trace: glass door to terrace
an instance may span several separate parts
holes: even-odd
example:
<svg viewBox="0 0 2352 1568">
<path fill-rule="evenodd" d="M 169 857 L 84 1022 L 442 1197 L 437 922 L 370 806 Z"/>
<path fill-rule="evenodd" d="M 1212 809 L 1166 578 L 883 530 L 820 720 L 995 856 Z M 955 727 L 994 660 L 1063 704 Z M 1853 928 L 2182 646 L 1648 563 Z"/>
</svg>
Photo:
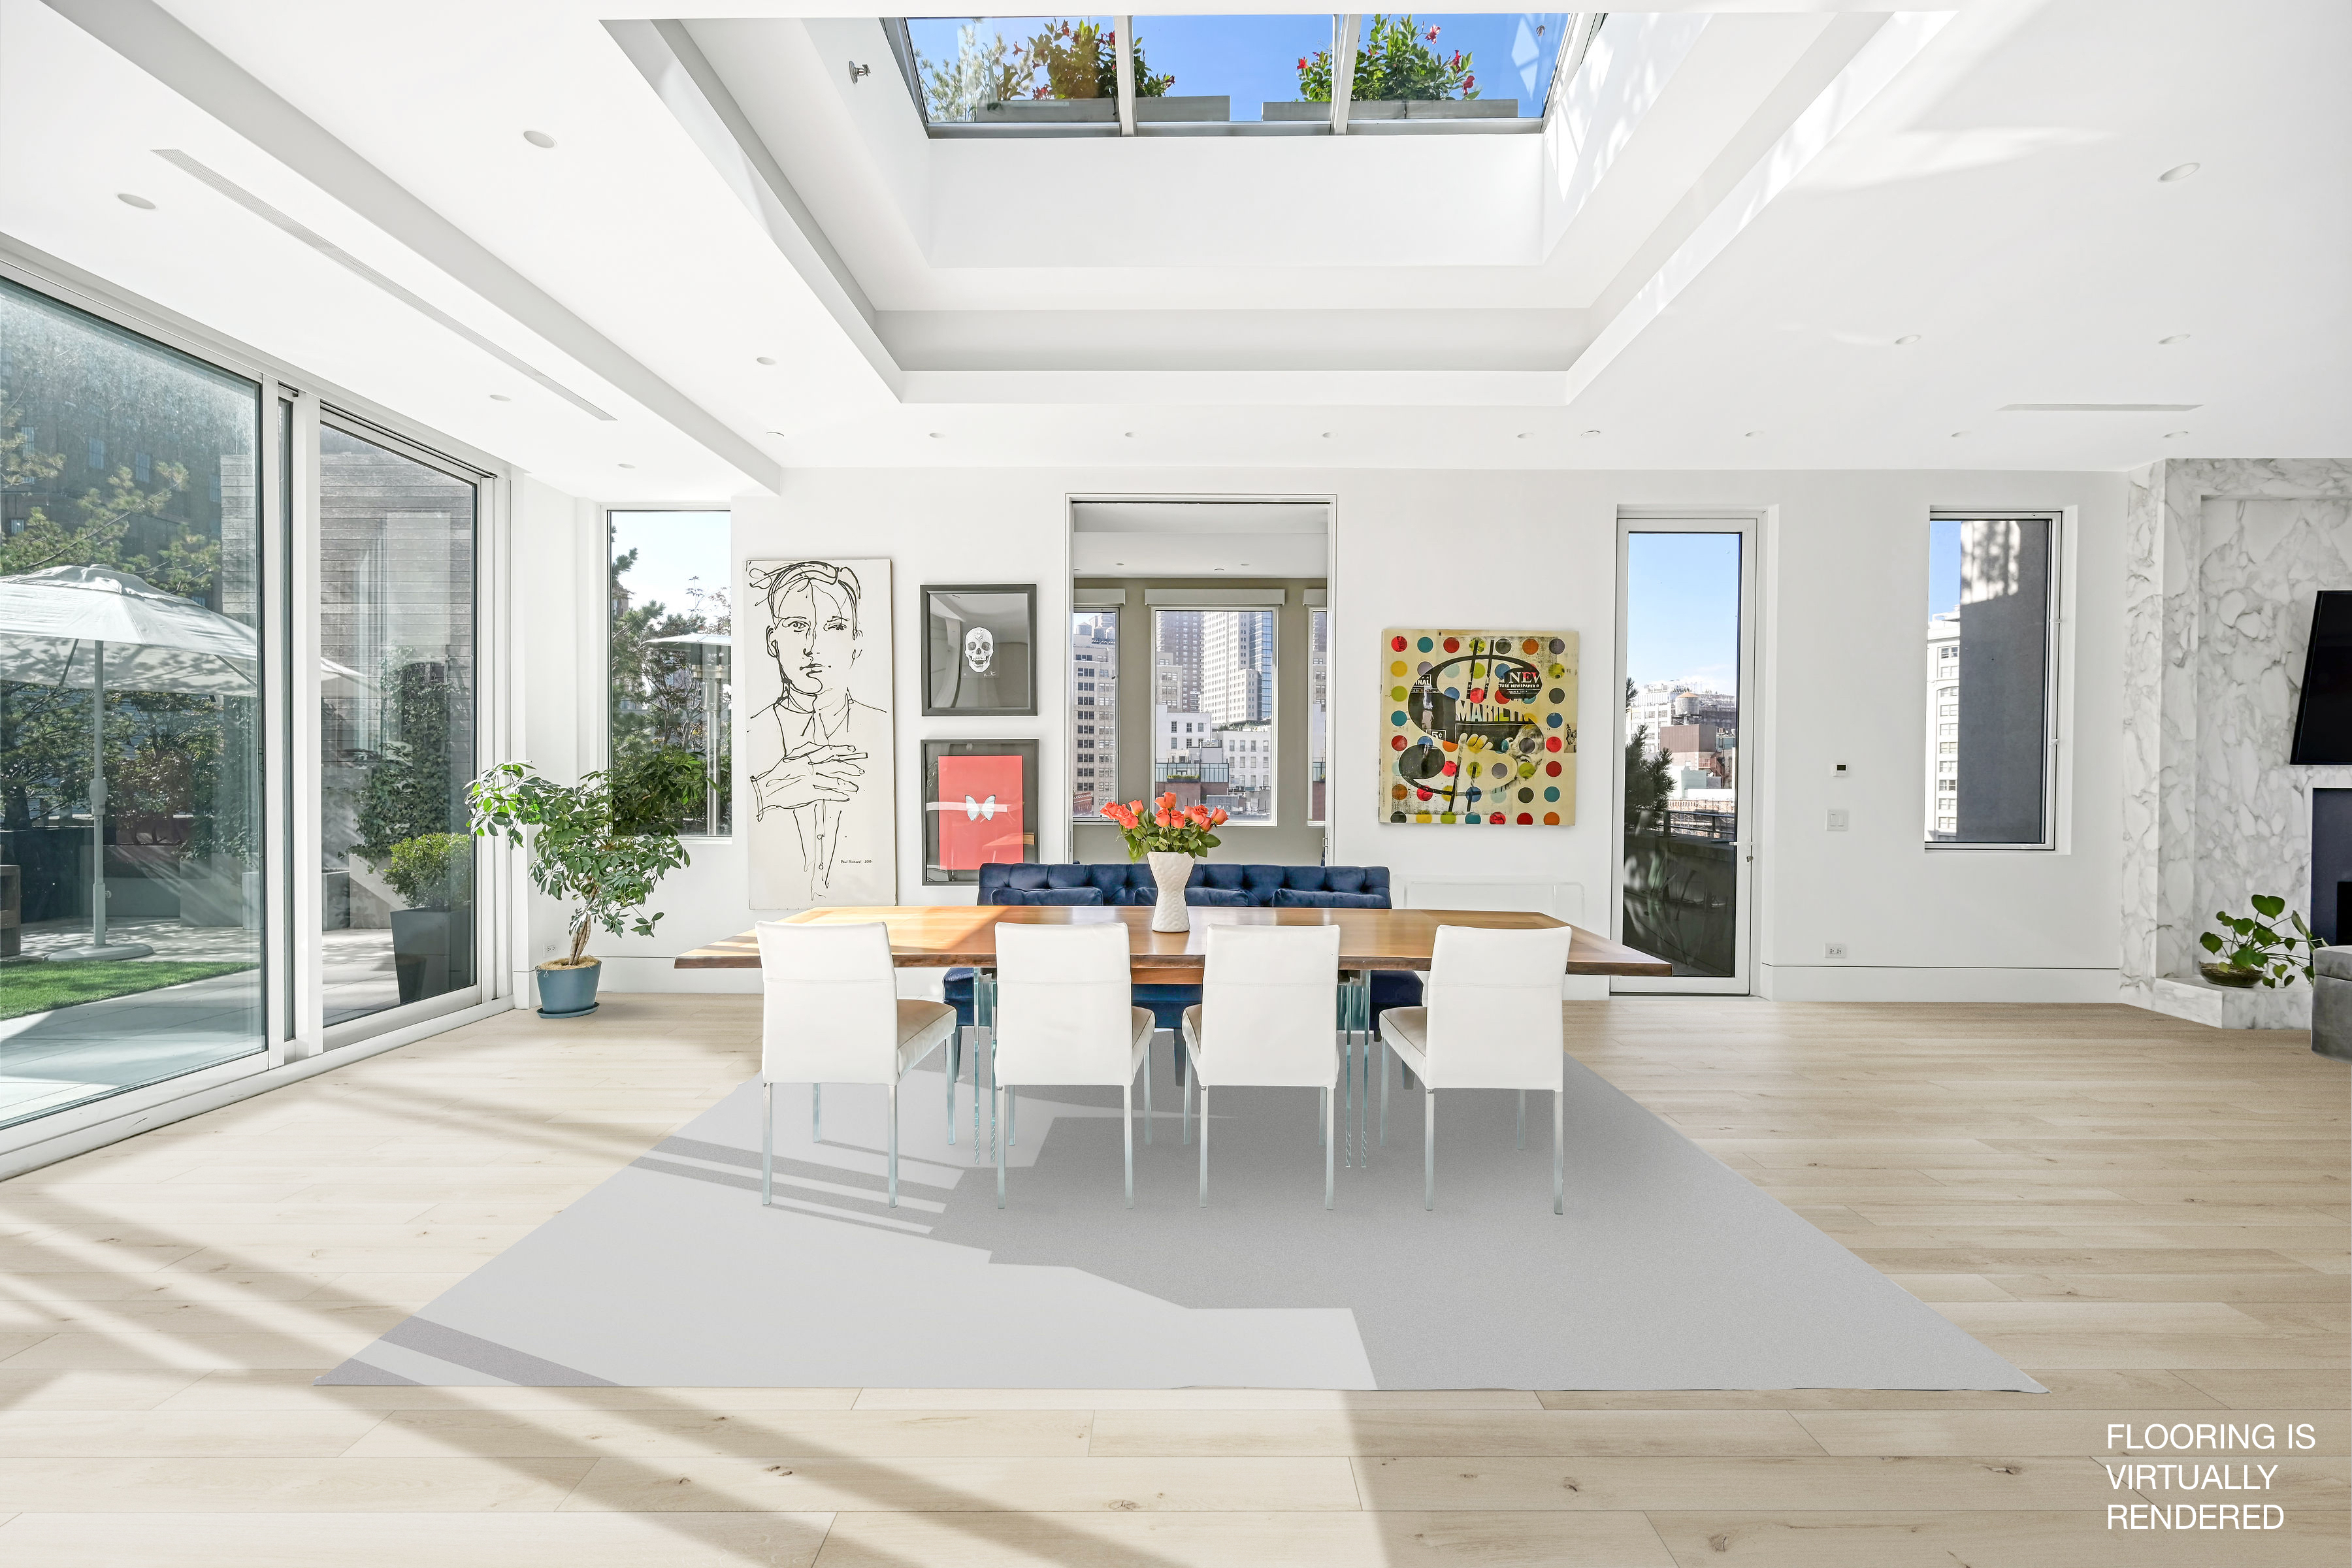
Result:
<svg viewBox="0 0 2352 1568">
<path fill-rule="evenodd" d="M 1621 941 L 1674 963 L 1673 979 L 1615 982 L 1614 989 L 1746 994 L 1749 989 L 1752 795 L 1748 745 L 1753 625 L 1753 521 L 1747 520 L 1639 520 L 1622 523 L 1619 590 L 1619 668 L 1622 689 L 1616 918 Z"/>
</svg>

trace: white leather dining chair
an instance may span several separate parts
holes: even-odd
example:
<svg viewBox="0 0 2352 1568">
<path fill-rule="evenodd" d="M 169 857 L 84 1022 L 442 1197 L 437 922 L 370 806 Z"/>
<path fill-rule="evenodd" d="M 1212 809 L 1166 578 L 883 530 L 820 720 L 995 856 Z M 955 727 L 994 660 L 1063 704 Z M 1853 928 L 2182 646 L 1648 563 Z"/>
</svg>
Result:
<svg viewBox="0 0 2352 1568">
<path fill-rule="evenodd" d="M 1520 1147 L 1524 1147 L 1525 1093 L 1531 1089 L 1553 1091 L 1555 1214 L 1564 1213 L 1564 1006 L 1559 992 L 1573 931 L 1566 926 L 1529 931 L 1439 926 L 1423 1007 L 1387 1009 L 1381 1016 L 1381 1034 L 1423 1084 L 1424 1095 L 1424 1208 L 1433 1208 L 1434 1103 L 1438 1089 L 1472 1088 L 1518 1089 Z"/>
<path fill-rule="evenodd" d="M 998 1205 L 1005 1205 L 1005 1155 L 1016 1087 L 1045 1085 L 1116 1085 L 1121 1089 L 1128 1207 L 1133 1207 L 1133 1086 L 1138 1071 L 1147 1066 L 1156 1022 L 1150 1011 L 1132 1005 L 1128 928 L 1120 922 L 1034 927 L 1001 922 L 995 929 L 997 968 L 993 1046 L 996 1122 L 1008 1135 L 997 1142 Z M 1145 1073 L 1146 1142 L 1150 1142 L 1151 1088 Z"/>
<path fill-rule="evenodd" d="M 1188 1136 L 1194 1083 L 1201 1097 L 1199 1204 L 1205 1208 L 1208 1174 L 1208 1091 L 1211 1087 L 1277 1086 L 1318 1088 L 1324 1121 L 1325 1207 L 1333 1207 L 1333 1152 L 1337 1139 L 1334 1092 L 1341 1068 L 1333 1008 L 1341 931 L 1338 925 L 1280 927 L 1213 926 L 1208 929 L 1202 1002 L 1182 1014 L 1182 1042 L 1189 1066 L 1184 1105 Z"/>
<path fill-rule="evenodd" d="M 821 1140 L 821 1091 L 824 1082 L 881 1084 L 888 1089 L 888 1205 L 898 1206 L 898 1086 L 906 1072 L 950 1039 L 957 1024 L 955 1010 L 942 1002 L 898 997 L 887 925 L 877 921 L 830 925 L 760 922 L 757 927 L 763 987 L 761 1079 L 763 1095 L 762 1205 L 772 1205 L 773 1179 L 773 1089 L 777 1082 L 811 1084 L 813 1137 Z"/>
</svg>

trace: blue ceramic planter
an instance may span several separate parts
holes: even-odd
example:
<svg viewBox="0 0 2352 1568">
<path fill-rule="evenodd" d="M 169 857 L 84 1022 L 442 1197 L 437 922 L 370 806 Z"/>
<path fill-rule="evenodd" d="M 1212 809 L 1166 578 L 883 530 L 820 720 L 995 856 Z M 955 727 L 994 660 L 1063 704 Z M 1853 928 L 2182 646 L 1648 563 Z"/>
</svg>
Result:
<svg viewBox="0 0 2352 1568">
<path fill-rule="evenodd" d="M 593 1011 L 597 1006 L 596 994 L 602 967 L 600 962 L 575 968 L 539 967 L 536 972 L 541 1005 L 538 1010 L 541 1016 L 551 1018 L 578 1016 Z"/>
</svg>

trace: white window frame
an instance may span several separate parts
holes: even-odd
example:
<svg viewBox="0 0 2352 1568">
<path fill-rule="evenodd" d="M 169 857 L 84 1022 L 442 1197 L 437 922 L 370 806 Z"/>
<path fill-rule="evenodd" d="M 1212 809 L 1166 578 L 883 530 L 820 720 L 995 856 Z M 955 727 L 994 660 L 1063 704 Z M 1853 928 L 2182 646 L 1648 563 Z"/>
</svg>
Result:
<svg viewBox="0 0 2352 1568">
<path fill-rule="evenodd" d="M 1933 509 L 1928 515 L 1928 528 L 1940 521 L 2045 521 L 2050 530 L 2047 569 L 2047 601 L 2043 608 L 2044 667 L 2041 837 L 2037 841 L 2008 843 L 1927 839 L 1927 823 L 1921 822 L 1922 848 L 1936 853 L 2054 853 L 2062 847 L 2061 804 L 2063 798 L 2061 783 L 2064 726 L 2062 710 L 2065 620 L 2063 611 L 2068 591 L 2071 508 Z M 1929 701 L 1923 692 L 1926 755 L 1937 743 L 1936 727 L 1941 721 L 1940 701 Z"/>
</svg>

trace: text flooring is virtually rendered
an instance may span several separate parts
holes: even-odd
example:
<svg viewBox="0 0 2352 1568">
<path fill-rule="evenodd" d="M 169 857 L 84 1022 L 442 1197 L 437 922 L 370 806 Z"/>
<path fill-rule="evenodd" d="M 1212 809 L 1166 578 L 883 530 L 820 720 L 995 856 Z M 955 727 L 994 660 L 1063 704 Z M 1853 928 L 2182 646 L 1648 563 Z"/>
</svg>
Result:
<svg viewBox="0 0 2352 1568">
<path fill-rule="evenodd" d="M 573 1025 L 509 1014 L 0 1184 L 0 1562 L 577 1567 L 647 1564 L 988 1565 L 1764 1564 L 1791 1568 L 2093 1568 L 2101 1564 L 2342 1564 L 2352 1539 L 2352 1405 L 2347 1068 L 2312 1057 L 2297 1037 L 2222 1034 L 2123 1007 L 1793 1005 L 1730 999 L 1619 999 L 1570 1039 L 1576 1057 L 2048 1386 L 2050 1394 L 1068 1391 L 316 1387 L 313 1380 L 677 1128 L 755 1067 L 756 998 L 621 997 Z M 2274 1529 L 2147 1528 L 2187 1505 L 2279 1521 Z M 2147 1448 L 2150 1426 L 2181 1435 L 2187 1451 Z"/>
</svg>

